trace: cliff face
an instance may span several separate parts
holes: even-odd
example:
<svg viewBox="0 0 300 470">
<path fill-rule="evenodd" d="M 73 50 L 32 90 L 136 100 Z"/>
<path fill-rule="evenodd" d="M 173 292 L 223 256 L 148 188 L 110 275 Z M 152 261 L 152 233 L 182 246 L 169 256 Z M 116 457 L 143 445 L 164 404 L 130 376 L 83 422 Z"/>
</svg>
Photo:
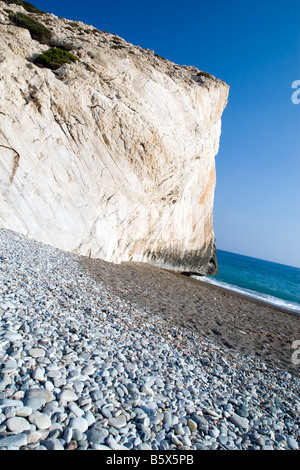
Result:
<svg viewBox="0 0 300 470">
<path fill-rule="evenodd" d="M 65 47 L 79 58 L 80 62 L 64 65 L 56 71 L 34 65 L 33 58 L 50 47 L 33 39 L 28 30 L 16 26 L 9 20 L 7 4 L 0 1 L 0 225 L 61 249 L 113 262 L 131 260 L 151 263 L 166 268 L 208 275 L 216 271 L 213 219 L 213 205 L 215 181 L 215 156 L 218 150 L 221 127 L 221 116 L 227 102 L 229 87 L 223 82 L 192 67 L 180 66 L 129 43 L 118 37 L 81 23 L 58 18 L 51 14 L 30 14 L 52 30 L 52 44 Z M 21 6 L 9 5 L 9 10 L 25 12 Z"/>
</svg>

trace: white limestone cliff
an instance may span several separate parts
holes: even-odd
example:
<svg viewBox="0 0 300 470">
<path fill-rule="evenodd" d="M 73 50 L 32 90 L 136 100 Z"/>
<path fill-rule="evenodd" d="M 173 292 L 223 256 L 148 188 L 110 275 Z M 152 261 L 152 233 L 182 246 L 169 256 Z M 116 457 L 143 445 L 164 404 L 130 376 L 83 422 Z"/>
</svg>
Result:
<svg viewBox="0 0 300 470">
<path fill-rule="evenodd" d="M 227 102 L 229 87 L 222 81 L 193 67 L 180 66 L 129 43 L 118 37 L 82 23 L 58 18 L 51 14 L 31 15 L 52 30 L 54 44 L 66 47 L 81 60 L 54 71 L 35 65 L 32 59 L 50 46 L 32 39 L 28 30 L 16 26 L 9 20 L 8 10 L 25 12 L 22 7 L 0 1 L 0 226 L 22 233 L 31 238 L 64 250 L 113 262 L 130 260 L 151 263 L 165 268 L 202 274 L 216 273 L 216 264 L 213 224 L 213 208 L 215 181 L 215 157 L 218 151 L 221 128 L 221 116 Z"/>
</svg>

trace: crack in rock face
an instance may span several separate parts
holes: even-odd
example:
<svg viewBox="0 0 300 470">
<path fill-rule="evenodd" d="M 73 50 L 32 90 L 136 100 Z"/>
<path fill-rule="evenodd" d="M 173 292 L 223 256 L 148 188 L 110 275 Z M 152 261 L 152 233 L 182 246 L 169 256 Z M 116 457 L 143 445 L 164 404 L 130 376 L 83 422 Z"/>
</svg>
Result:
<svg viewBox="0 0 300 470">
<path fill-rule="evenodd" d="M 0 60 L 0 96 L 0 226 L 26 235 L 31 238 L 64 250 L 117 263 L 124 261 L 146 262 L 169 269 L 200 274 L 215 274 L 217 270 L 213 217 L 215 178 L 215 157 L 218 152 L 221 129 L 221 116 L 227 103 L 229 87 L 222 81 L 192 66 L 180 66 L 113 35 L 77 21 L 72 21 L 49 14 L 27 13 L 53 31 L 48 45 L 32 38 L 30 32 L 10 21 L 6 3 L 0 0 Z M 35 64 L 36 58 L 50 47 L 64 47 L 80 60 L 54 70 Z M 25 13 L 21 5 L 10 4 L 10 11 Z"/>
</svg>

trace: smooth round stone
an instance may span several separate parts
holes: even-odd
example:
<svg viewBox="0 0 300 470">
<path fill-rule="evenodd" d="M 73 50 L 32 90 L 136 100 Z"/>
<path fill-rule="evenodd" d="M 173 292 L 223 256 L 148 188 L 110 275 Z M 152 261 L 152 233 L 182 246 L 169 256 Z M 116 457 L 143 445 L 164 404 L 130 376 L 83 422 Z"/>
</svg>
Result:
<svg viewBox="0 0 300 470">
<path fill-rule="evenodd" d="M 125 369 L 124 368 L 122 364 L 121 363 L 117 363 L 115 367 L 117 371 L 119 374 L 123 373 Z"/>
<path fill-rule="evenodd" d="M 13 360 L 7 360 L 4 365 L 4 366 L 0 371 L 0 373 L 11 373 L 15 372 L 18 367 L 17 363 L 16 361 L 12 359 Z"/>
<path fill-rule="evenodd" d="M 241 428 L 244 430 L 248 430 L 249 424 L 249 420 L 246 418 L 244 418 L 235 413 L 233 413 L 230 417 L 230 421 L 236 426 Z"/>
<path fill-rule="evenodd" d="M 217 438 L 217 442 L 222 445 L 226 445 L 228 441 L 228 436 L 223 434 L 220 434 Z"/>
<path fill-rule="evenodd" d="M 40 381 L 44 381 L 46 380 L 44 374 L 45 372 L 43 368 L 38 367 L 38 368 L 34 371 L 32 376 L 34 380 Z"/>
<path fill-rule="evenodd" d="M 164 388 L 164 383 L 162 379 L 158 378 L 156 378 L 155 383 L 156 384 L 158 388 Z"/>
<path fill-rule="evenodd" d="M 19 333 L 15 332 L 7 332 L 6 334 L 5 332 L 4 338 L 10 341 L 16 341 L 21 339 L 22 337 L 23 336 Z"/>
<path fill-rule="evenodd" d="M 233 405 L 230 403 L 228 403 L 224 405 L 224 410 L 228 412 L 229 413 L 233 412 Z"/>
<path fill-rule="evenodd" d="M 39 429 L 48 429 L 51 425 L 51 420 L 49 416 L 47 414 L 36 411 L 29 416 L 29 421 L 33 424 Z"/>
<path fill-rule="evenodd" d="M 102 373 L 101 375 L 103 379 L 104 378 L 110 377 L 110 374 L 108 370 L 106 368 Z"/>
<path fill-rule="evenodd" d="M 276 432 L 275 435 L 275 440 L 280 443 L 281 442 L 286 442 L 286 438 L 283 434 Z"/>
<path fill-rule="evenodd" d="M 17 408 L 13 407 L 6 407 L 3 411 L 6 418 L 6 419 L 10 418 L 15 417 Z"/>
<path fill-rule="evenodd" d="M 68 377 L 68 380 L 76 380 L 79 376 L 81 372 L 77 369 L 72 369 L 74 370 L 70 370 Z"/>
<path fill-rule="evenodd" d="M 66 402 L 66 403 L 79 400 L 76 394 L 73 390 L 68 389 L 64 389 L 59 393 L 58 397 L 61 402 Z"/>
<path fill-rule="evenodd" d="M 297 442 L 293 437 L 289 436 L 287 438 L 287 444 L 290 449 L 294 450 L 298 450 L 299 448 L 299 446 Z"/>
<path fill-rule="evenodd" d="M 242 417 L 247 418 L 249 415 L 248 408 L 244 405 L 240 405 L 238 409 L 237 410 L 237 414 Z"/>
<path fill-rule="evenodd" d="M 37 397 L 44 398 L 46 403 L 48 403 L 54 400 L 54 396 L 52 392 L 49 390 L 42 388 L 31 388 L 33 389 L 29 389 L 26 393 L 26 398 L 29 397 Z"/>
<path fill-rule="evenodd" d="M 152 450 L 150 445 L 146 443 L 142 443 L 138 446 L 138 450 Z"/>
<path fill-rule="evenodd" d="M 257 445 L 261 446 L 261 447 L 265 445 L 265 441 L 263 437 L 260 436 L 260 437 L 255 440 L 257 441 L 255 441 Z"/>
<path fill-rule="evenodd" d="M 16 409 L 16 416 L 23 417 L 27 417 L 31 414 L 33 410 L 28 406 L 23 405 L 25 406 Z"/>
<path fill-rule="evenodd" d="M 23 403 L 21 400 L 17 400 L 6 398 L 0 400 L 0 410 L 2 407 L 2 409 L 7 407 L 10 406 L 18 408 L 23 407 Z"/>
<path fill-rule="evenodd" d="M 108 424 L 113 427 L 119 429 L 126 426 L 127 422 L 127 421 L 124 415 L 122 415 L 118 417 L 109 417 L 108 420 Z"/>
<path fill-rule="evenodd" d="M 138 422 L 146 427 L 149 427 L 150 425 L 150 418 L 147 416 L 142 417 L 138 418 Z"/>
<path fill-rule="evenodd" d="M 191 446 L 192 444 L 188 436 L 184 435 L 183 437 L 182 435 L 182 441 L 183 445 L 187 446 Z"/>
<path fill-rule="evenodd" d="M 147 396 L 151 396 L 154 397 L 154 391 L 147 385 L 143 385 L 141 390 L 143 394 L 144 392 Z"/>
<path fill-rule="evenodd" d="M 172 414 L 169 412 L 164 412 L 163 423 L 166 426 L 171 426 L 172 424 Z"/>
<path fill-rule="evenodd" d="M 184 431 L 181 423 L 174 425 L 174 433 L 177 435 L 183 436 L 185 433 Z"/>
<path fill-rule="evenodd" d="M 84 437 L 82 432 L 77 429 L 73 428 L 75 429 L 72 429 L 73 433 L 72 438 L 72 440 L 78 441 L 78 442 L 82 440 L 83 440 Z"/>
<path fill-rule="evenodd" d="M 138 389 L 136 384 L 132 383 L 128 383 L 130 384 L 127 384 L 127 389 L 130 394 L 138 393 Z"/>
<path fill-rule="evenodd" d="M 88 423 L 86 419 L 82 417 L 75 417 L 77 418 L 73 418 L 70 420 L 69 427 L 73 429 L 77 429 L 79 431 L 83 433 L 88 429 Z"/>
<path fill-rule="evenodd" d="M 6 425 L 9 430 L 9 431 L 17 433 L 23 433 L 24 431 L 28 431 L 30 428 L 30 424 L 25 418 L 21 417 L 13 417 L 6 420 Z"/>
<path fill-rule="evenodd" d="M 27 444 L 36 443 L 47 438 L 49 433 L 49 431 L 47 430 L 35 430 L 29 433 L 28 434 Z"/>
<path fill-rule="evenodd" d="M 82 374 L 86 375 L 91 376 L 96 372 L 96 368 L 92 366 L 87 366 L 82 369 Z"/>
<path fill-rule="evenodd" d="M 60 369 L 58 365 L 55 363 L 52 362 L 48 364 L 47 367 L 47 371 L 55 370 L 59 370 Z M 57 349 L 53 348 L 53 352 L 57 351 L 55 350 Z M 50 350 L 52 349 L 51 347 Z M 49 350 L 48 351 L 49 353 Z"/>
<path fill-rule="evenodd" d="M 76 393 L 80 395 L 84 387 L 84 383 L 82 381 L 78 381 L 76 380 L 73 384 L 74 389 Z"/>
<path fill-rule="evenodd" d="M 171 432 L 171 433 L 167 434 L 169 435 L 167 436 L 170 441 L 177 446 L 182 446 L 182 442 L 177 438 L 177 436 L 173 435 L 175 434 Z"/>
<path fill-rule="evenodd" d="M 47 377 L 50 378 L 61 378 L 61 374 L 62 375 L 60 370 L 51 370 L 47 371 Z"/>
<path fill-rule="evenodd" d="M 219 426 L 220 434 L 223 434 L 227 436 L 228 432 L 227 426 L 226 426 L 222 423 L 220 427 Z"/>
<path fill-rule="evenodd" d="M 10 435 L 6 437 L 2 438 L 0 438 L 0 448 L 3 447 L 10 447 L 10 446 L 14 447 L 19 448 L 26 445 L 27 443 L 27 436 L 25 433 L 21 433 L 21 434 Z"/>
<path fill-rule="evenodd" d="M 214 427 L 210 429 L 209 432 L 210 436 L 214 438 L 217 438 L 219 436 L 220 432 L 216 427 Z"/>
<path fill-rule="evenodd" d="M 73 430 L 70 426 L 66 427 L 64 432 L 63 434 L 63 438 L 68 445 L 71 441 L 73 436 Z"/>
<path fill-rule="evenodd" d="M 190 419 L 187 420 L 187 425 L 191 432 L 197 432 L 197 424 L 194 420 Z"/>
<path fill-rule="evenodd" d="M 0 379 L 0 391 L 6 390 L 4 389 L 6 388 L 8 384 L 6 380 L 2 379 L 1 381 Z"/>
<path fill-rule="evenodd" d="M 104 428 L 99 428 L 93 427 L 86 432 L 87 438 L 90 443 L 97 444 L 103 444 L 108 436 L 109 435 L 108 431 Z"/>
<path fill-rule="evenodd" d="M 113 450 L 128 450 L 128 448 L 123 445 L 117 443 L 113 436 L 111 435 L 110 434 L 106 440 L 106 444 Z"/>
<path fill-rule="evenodd" d="M 30 396 L 25 398 L 24 403 L 25 406 L 30 408 L 34 411 L 38 410 L 44 406 L 46 402 L 45 398 L 39 397 Z"/>
<path fill-rule="evenodd" d="M 46 380 L 44 384 L 45 389 L 50 391 L 52 392 L 54 388 L 54 386 L 52 382 L 48 380 Z"/>
<path fill-rule="evenodd" d="M 47 450 L 64 450 L 64 448 L 62 444 L 58 439 L 54 438 L 49 438 L 44 441 L 43 440 L 43 445 L 45 446 Z"/>
<path fill-rule="evenodd" d="M 87 421 L 89 426 L 90 426 L 95 423 L 96 419 L 94 415 L 91 411 L 88 410 L 85 414 L 84 417 Z"/>
<path fill-rule="evenodd" d="M 125 391 L 120 388 L 122 387 L 118 387 L 117 386 L 116 391 L 120 398 L 123 398 L 125 394 L 124 392 Z"/>
<path fill-rule="evenodd" d="M 33 348 L 29 350 L 28 353 L 31 357 L 36 358 L 44 357 L 45 355 L 45 350 L 40 348 Z"/>
<path fill-rule="evenodd" d="M 101 414 L 106 418 L 110 418 L 112 417 L 111 412 L 112 406 L 110 405 L 106 405 L 102 406 L 101 410 Z"/>
<path fill-rule="evenodd" d="M 122 362 L 126 362 L 126 358 L 123 353 L 119 352 L 117 355 L 118 360 L 120 360 Z"/>
<path fill-rule="evenodd" d="M 103 399 L 103 392 L 100 390 L 96 390 L 92 391 L 90 395 L 93 401 L 97 401 Z"/>
<path fill-rule="evenodd" d="M 192 416 L 193 421 L 195 421 L 199 427 L 206 428 L 207 426 L 207 429 L 209 424 L 208 421 L 201 415 L 197 415 L 195 412 Z"/>
<path fill-rule="evenodd" d="M 209 450 L 207 446 L 206 446 L 202 443 L 197 442 L 194 444 L 197 450 Z"/>
<path fill-rule="evenodd" d="M 78 417 L 82 417 L 84 415 L 84 411 L 76 404 L 74 402 L 70 402 L 68 406 L 69 410 L 75 414 L 77 418 Z"/>
</svg>

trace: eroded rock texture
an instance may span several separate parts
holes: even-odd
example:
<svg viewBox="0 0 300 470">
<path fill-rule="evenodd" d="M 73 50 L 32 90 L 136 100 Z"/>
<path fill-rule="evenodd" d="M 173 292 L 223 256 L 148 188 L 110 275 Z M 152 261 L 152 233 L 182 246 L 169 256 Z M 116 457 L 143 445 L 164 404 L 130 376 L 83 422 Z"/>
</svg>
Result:
<svg viewBox="0 0 300 470">
<path fill-rule="evenodd" d="M 82 23 L 58 18 L 51 14 L 30 14 L 52 30 L 52 45 L 67 48 L 81 60 L 54 70 L 34 65 L 34 58 L 50 47 L 32 38 L 28 30 L 16 26 L 8 19 L 7 3 L 0 2 L 0 225 L 61 249 L 113 262 L 131 260 L 151 263 L 166 268 L 203 274 L 216 273 L 216 264 L 213 224 L 213 206 L 215 182 L 215 156 L 218 151 L 221 128 L 221 116 L 227 102 L 229 87 L 222 81 L 193 67 L 179 66 L 146 50 L 128 43 L 121 38 Z M 11 11 L 24 11 L 21 6 L 9 5 Z"/>
</svg>

